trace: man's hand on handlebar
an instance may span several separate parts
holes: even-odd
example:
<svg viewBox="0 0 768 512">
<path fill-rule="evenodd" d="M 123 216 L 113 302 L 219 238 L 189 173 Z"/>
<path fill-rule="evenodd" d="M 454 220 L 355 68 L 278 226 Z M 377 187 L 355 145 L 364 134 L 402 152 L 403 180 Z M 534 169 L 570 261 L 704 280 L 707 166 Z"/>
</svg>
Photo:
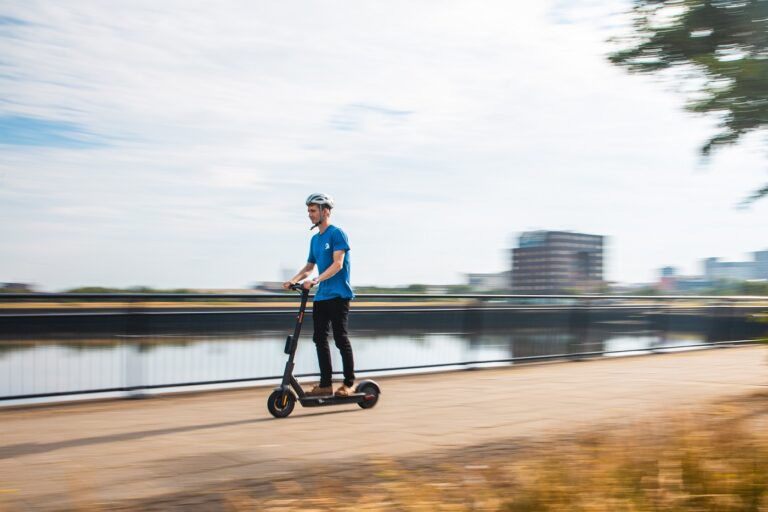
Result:
<svg viewBox="0 0 768 512">
<path fill-rule="evenodd" d="M 295 283 L 287 281 L 282 284 L 282 287 L 287 290 L 291 289 L 298 291 L 305 290 L 309 291 L 312 287 L 318 284 L 317 279 L 308 279 L 300 283 Z"/>
</svg>

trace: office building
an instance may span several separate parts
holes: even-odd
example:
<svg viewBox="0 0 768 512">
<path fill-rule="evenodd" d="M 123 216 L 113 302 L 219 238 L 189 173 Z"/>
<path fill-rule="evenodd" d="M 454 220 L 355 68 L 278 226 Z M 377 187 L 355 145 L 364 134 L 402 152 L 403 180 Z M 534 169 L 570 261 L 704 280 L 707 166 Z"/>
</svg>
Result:
<svg viewBox="0 0 768 512">
<path fill-rule="evenodd" d="M 604 250 L 604 236 L 562 231 L 532 231 L 523 233 L 519 238 L 518 247 L 512 250 L 512 288 L 515 293 L 526 294 L 553 294 L 573 292 L 587 293 L 599 291 L 604 285 L 603 272 Z"/>
</svg>

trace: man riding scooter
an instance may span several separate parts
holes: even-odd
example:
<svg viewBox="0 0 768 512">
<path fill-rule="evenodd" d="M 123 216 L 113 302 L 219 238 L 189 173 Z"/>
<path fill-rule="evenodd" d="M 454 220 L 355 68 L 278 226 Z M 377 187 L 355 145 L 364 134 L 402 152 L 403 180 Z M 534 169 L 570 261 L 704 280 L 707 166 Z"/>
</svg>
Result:
<svg viewBox="0 0 768 512">
<path fill-rule="evenodd" d="M 316 346 L 318 360 L 320 371 L 320 382 L 305 394 L 309 396 L 329 396 L 348 397 L 354 393 L 354 360 L 352 348 L 347 331 L 349 306 L 354 294 L 350 284 L 350 268 L 349 245 L 347 236 L 341 229 L 331 224 L 331 218 L 334 202 L 330 196 L 322 193 L 313 193 L 305 201 L 313 230 L 316 226 L 319 231 L 311 238 L 309 254 L 306 265 L 288 282 L 283 283 L 283 288 L 288 289 L 297 282 L 303 281 L 303 287 L 308 290 L 315 286 L 319 286 L 314 298 L 312 311 L 314 331 L 313 340 Z M 334 391 L 332 385 L 332 369 L 331 356 L 328 342 L 329 328 L 332 330 L 335 343 L 341 354 L 344 379 L 342 385 Z M 319 274 L 315 279 L 306 279 L 314 270 L 317 265 Z"/>
</svg>

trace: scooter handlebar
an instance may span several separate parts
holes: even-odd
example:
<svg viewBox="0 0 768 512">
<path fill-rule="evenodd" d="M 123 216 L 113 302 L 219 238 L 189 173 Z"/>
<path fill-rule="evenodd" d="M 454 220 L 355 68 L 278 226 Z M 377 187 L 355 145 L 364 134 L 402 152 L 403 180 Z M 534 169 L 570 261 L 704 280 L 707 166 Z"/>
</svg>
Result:
<svg viewBox="0 0 768 512">
<path fill-rule="evenodd" d="M 300 292 L 304 292 L 304 289 L 302 283 L 292 283 L 289 288 L 292 290 Z"/>
</svg>

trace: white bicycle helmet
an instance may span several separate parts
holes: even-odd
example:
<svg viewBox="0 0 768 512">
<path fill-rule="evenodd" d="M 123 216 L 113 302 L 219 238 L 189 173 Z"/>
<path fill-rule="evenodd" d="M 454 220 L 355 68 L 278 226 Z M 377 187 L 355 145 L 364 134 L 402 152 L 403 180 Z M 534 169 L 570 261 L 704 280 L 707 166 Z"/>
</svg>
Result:
<svg viewBox="0 0 768 512">
<path fill-rule="evenodd" d="M 306 205 L 315 204 L 328 207 L 331 210 L 334 206 L 334 202 L 333 198 L 323 193 L 312 193 L 306 200 Z"/>
</svg>

